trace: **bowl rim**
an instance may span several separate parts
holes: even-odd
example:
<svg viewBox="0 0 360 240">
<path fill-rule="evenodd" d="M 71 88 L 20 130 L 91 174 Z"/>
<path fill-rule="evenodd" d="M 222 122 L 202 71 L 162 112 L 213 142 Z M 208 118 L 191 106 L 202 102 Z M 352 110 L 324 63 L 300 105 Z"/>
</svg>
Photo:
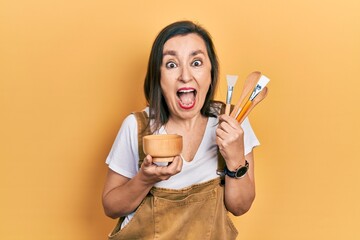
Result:
<svg viewBox="0 0 360 240">
<path fill-rule="evenodd" d="M 182 138 L 182 136 L 177 134 L 155 134 L 151 135 L 148 135 L 143 137 L 143 139 L 160 140 L 166 140 L 177 139 Z"/>
</svg>

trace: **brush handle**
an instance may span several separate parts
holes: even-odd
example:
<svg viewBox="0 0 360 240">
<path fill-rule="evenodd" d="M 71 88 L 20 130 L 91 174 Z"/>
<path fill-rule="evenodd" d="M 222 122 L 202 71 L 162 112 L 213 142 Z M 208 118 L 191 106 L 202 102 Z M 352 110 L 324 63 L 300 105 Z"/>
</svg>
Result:
<svg viewBox="0 0 360 240">
<path fill-rule="evenodd" d="M 240 121 L 244 116 L 247 111 L 250 107 L 252 103 L 252 101 L 248 100 L 245 105 L 241 110 L 239 114 L 236 118 L 236 119 L 239 123 Z"/>
<path fill-rule="evenodd" d="M 246 78 L 242 92 L 240 97 L 237 103 L 231 113 L 230 116 L 236 118 L 236 116 L 239 110 L 243 108 L 242 106 L 244 105 L 246 100 L 248 100 L 253 90 L 261 76 L 261 72 L 256 71 L 254 72 L 253 72 Z"/>
<path fill-rule="evenodd" d="M 230 113 L 231 104 L 226 104 L 225 113 L 227 115 L 231 114 Z"/>
<path fill-rule="evenodd" d="M 244 112 L 242 115 L 242 117 L 237 116 L 237 121 L 241 124 L 243 120 L 247 117 L 255 106 L 259 103 L 266 97 L 268 92 L 268 88 L 267 87 L 263 87 L 265 88 L 252 100 L 254 101 L 247 101 L 251 103 L 246 111 L 245 109 Z"/>
</svg>

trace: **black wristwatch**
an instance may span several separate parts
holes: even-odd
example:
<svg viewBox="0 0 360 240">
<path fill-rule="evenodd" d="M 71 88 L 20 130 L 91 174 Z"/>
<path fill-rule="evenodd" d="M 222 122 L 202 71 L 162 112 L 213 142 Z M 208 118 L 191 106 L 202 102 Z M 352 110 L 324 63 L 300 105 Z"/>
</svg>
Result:
<svg viewBox="0 0 360 240">
<path fill-rule="evenodd" d="M 247 172 L 249 167 L 249 163 L 245 160 L 245 165 L 243 166 L 241 166 L 234 171 L 230 171 L 225 165 L 224 171 L 225 175 L 229 176 L 229 177 L 238 179 L 244 177 L 244 176 Z"/>
</svg>

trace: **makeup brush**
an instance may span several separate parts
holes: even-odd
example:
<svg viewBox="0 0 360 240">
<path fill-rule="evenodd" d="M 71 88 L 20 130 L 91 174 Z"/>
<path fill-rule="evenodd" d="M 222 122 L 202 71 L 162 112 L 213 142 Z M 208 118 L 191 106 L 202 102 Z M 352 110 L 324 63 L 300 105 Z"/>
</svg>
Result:
<svg viewBox="0 0 360 240">
<path fill-rule="evenodd" d="M 236 118 L 238 122 L 243 119 L 244 116 L 252 104 L 253 100 L 257 97 L 259 93 L 263 90 L 270 80 L 270 79 L 263 75 L 262 75 L 259 80 L 252 92 L 249 98 L 240 112 L 237 116 Z M 265 95 L 266 97 L 266 94 Z"/>
<path fill-rule="evenodd" d="M 253 90 L 260 78 L 262 74 L 258 71 L 255 71 L 250 74 L 249 74 L 245 80 L 242 92 L 239 99 L 236 104 L 231 113 L 230 116 L 234 118 L 238 115 L 240 110 L 244 107 L 246 101 L 250 96 Z"/>
<path fill-rule="evenodd" d="M 227 83 L 228 87 L 227 94 L 226 103 L 225 114 L 228 115 L 230 114 L 231 101 L 232 97 L 233 90 L 237 80 L 238 76 L 236 75 L 226 75 Z"/>
<path fill-rule="evenodd" d="M 268 92 L 268 88 L 266 87 L 264 87 L 264 88 L 254 99 L 251 103 L 250 106 L 246 112 L 245 112 L 241 118 L 237 118 L 238 123 L 240 123 L 241 124 L 245 118 L 249 115 L 253 108 L 259 103 L 267 96 Z"/>
</svg>

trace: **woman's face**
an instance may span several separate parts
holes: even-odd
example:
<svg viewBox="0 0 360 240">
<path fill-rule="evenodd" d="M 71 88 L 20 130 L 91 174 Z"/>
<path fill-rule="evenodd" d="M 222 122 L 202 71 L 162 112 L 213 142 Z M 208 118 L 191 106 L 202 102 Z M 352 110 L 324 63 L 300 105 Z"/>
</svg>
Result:
<svg viewBox="0 0 360 240">
<path fill-rule="evenodd" d="M 162 92 L 170 112 L 170 116 L 177 116 L 181 118 L 189 118 L 193 117 L 197 114 L 199 114 L 204 102 L 211 83 L 211 63 L 209 58 L 204 40 L 197 34 L 192 33 L 187 35 L 177 36 L 169 39 L 164 45 L 163 52 L 163 56 L 161 68 L 161 77 L 160 81 Z"/>
</svg>

